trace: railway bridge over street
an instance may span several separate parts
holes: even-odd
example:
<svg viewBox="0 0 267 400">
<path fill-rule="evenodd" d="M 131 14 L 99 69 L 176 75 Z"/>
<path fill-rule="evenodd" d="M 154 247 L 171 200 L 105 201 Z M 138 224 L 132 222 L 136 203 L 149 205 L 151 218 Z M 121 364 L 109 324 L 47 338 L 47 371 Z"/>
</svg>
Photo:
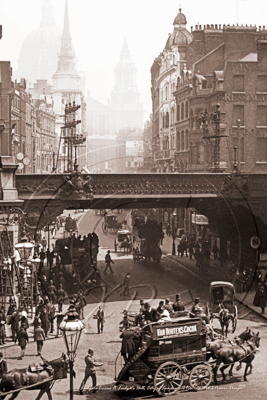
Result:
<svg viewBox="0 0 267 400">
<path fill-rule="evenodd" d="M 249 243 L 252 236 L 258 236 L 261 241 L 260 251 L 266 251 L 267 241 L 267 176 L 263 174 L 245 174 L 236 172 L 231 174 L 221 173 L 199 173 L 111 174 L 85 174 L 78 171 L 61 174 L 56 173 L 46 174 L 15 174 L 16 166 L 11 157 L 1 157 L 0 169 L 2 196 L 1 203 L 2 213 L 7 212 L 8 208 L 18 205 L 26 214 L 26 221 L 29 229 L 40 229 L 51 222 L 66 209 L 111 209 L 122 208 L 126 209 L 139 208 L 194 208 L 209 218 L 211 227 L 215 227 L 220 237 L 225 239 L 221 246 L 226 246 L 227 239 L 236 244 L 240 255 L 246 247 L 250 247 Z"/>
</svg>

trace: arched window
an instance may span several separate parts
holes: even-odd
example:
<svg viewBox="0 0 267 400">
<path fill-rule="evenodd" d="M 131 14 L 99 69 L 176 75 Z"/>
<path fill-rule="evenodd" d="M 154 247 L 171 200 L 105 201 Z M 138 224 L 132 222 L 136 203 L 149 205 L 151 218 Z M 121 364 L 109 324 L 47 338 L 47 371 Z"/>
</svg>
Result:
<svg viewBox="0 0 267 400">
<path fill-rule="evenodd" d="M 176 147 L 177 151 L 180 151 L 180 133 L 181 132 L 177 131 L 176 136 Z"/>
<path fill-rule="evenodd" d="M 188 150 L 189 146 L 188 137 L 188 130 L 186 130 L 185 135 L 185 150 Z"/>
<path fill-rule="evenodd" d="M 177 105 L 177 122 L 180 121 L 180 105 Z"/>
<path fill-rule="evenodd" d="M 165 100 L 169 99 L 168 98 L 168 88 L 166 85 L 165 90 Z"/>
<path fill-rule="evenodd" d="M 184 151 L 185 149 L 185 144 L 184 135 L 184 131 L 182 131 L 181 134 L 181 151 Z"/>
<path fill-rule="evenodd" d="M 188 102 L 186 102 L 185 118 L 187 119 L 188 117 Z"/>
<path fill-rule="evenodd" d="M 181 120 L 184 120 L 184 105 L 182 102 L 181 111 Z"/>
</svg>

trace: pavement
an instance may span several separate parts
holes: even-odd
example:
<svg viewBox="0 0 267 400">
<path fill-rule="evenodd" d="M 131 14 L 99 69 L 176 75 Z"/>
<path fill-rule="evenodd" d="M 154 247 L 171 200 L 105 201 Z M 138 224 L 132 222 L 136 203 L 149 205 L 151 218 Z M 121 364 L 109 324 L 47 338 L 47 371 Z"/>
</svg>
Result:
<svg viewBox="0 0 267 400">
<path fill-rule="evenodd" d="M 222 263 L 218 260 L 214 260 L 211 255 L 211 259 L 209 261 L 209 268 L 206 269 L 204 273 L 201 273 L 196 265 L 196 261 L 193 256 L 192 260 L 184 255 L 183 257 L 177 255 L 177 250 L 178 240 L 176 246 L 176 255 L 172 255 L 172 245 L 173 241 L 172 236 L 167 236 L 166 233 L 163 240 L 163 244 L 161 247 L 163 252 L 176 261 L 207 282 L 219 281 L 223 281 L 230 282 L 234 284 L 235 275 L 232 271 L 231 265 L 220 264 Z M 266 320 L 267 320 L 267 314 L 261 314 L 261 310 L 260 307 L 254 307 L 253 302 L 256 291 L 252 290 L 247 292 L 237 293 L 235 295 L 236 300 Z"/>
</svg>

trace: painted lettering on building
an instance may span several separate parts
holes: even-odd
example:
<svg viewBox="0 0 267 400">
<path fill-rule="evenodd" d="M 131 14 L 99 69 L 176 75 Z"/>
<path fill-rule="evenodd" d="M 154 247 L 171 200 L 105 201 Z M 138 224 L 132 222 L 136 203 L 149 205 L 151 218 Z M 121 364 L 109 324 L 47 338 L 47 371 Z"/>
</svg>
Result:
<svg viewBox="0 0 267 400">
<path fill-rule="evenodd" d="M 260 72 L 267 72 L 267 66 L 263 64 L 255 63 L 249 63 L 241 62 L 239 63 L 234 65 L 234 72 L 242 72 L 240 71 L 247 72 L 255 71 Z"/>
<path fill-rule="evenodd" d="M 260 93 L 255 94 L 235 93 L 228 94 L 226 93 L 224 97 L 225 102 L 226 101 L 237 102 L 267 102 L 267 92 L 266 94 L 264 93 L 260 94 Z"/>
<path fill-rule="evenodd" d="M 160 337 L 170 337 L 184 334 L 197 333 L 197 325 L 188 325 L 186 326 L 177 327 L 171 328 L 165 328 L 157 329 L 157 336 Z"/>
</svg>

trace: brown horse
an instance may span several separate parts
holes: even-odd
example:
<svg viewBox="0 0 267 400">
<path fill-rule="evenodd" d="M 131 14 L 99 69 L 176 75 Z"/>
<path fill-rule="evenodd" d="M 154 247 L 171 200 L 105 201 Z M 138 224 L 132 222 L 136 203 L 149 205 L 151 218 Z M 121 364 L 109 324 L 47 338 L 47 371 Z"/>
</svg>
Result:
<svg viewBox="0 0 267 400">
<path fill-rule="evenodd" d="M 251 337 L 250 341 L 246 342 L 241 345 L 225 345 L 220 349 L 218 350 L 217 355 L 217 360 L 216 365 L 214 368 L 214 380 L 217 385 L 217 372 L 221 363 L 225 364 L 220 368 L 224 381 L 226 378 L 224 370 L 230 366 L 229 375 L 232 376 L 232 370 L 235 362 L 239 361 L 246 364 L 244 375 L 244 380 L 247 381 L 246 375 L 249 367 L 252 371 L 252 362 L 255 358 L 255 354 L 260 344 L 259 332 Z"/>
<path fill-rule="evenodd" d="M 250 329 L 247 327 L 245 331 L 243 331 L 240 335 L 236 337 L 232 340 L 224 339 L 226 338 L 220 339 L 216 339 L 212 341 L 208 341 L 207 344 L 207 351 L 208 355 L 213 356 L 211 357 L 217 358 L 217 354 L 220 349 L 224 346 L 229 345 L 233 346 L 231 345 L 241 344 L 250 339 L 253 335 Z"/>
<path fill-rule="evenodd" d="M 15 399 L 19 394 L 21 390 L 40 390 L 36 400 L 40 400 L 44 393 L 47 393 L 48 399 L 52 400 L 51 389 L 54 380 L 56 379 L 54 373 L 58 370 L 62 368 L 67 368 L 68 364 L 68 359 L 64 353 L 60 358 L 50 361 L 48 361 L 42 358 L 44 364 L 35 364 L 23 369 L 14 369 L 6 373 L 3 377 L 0 382 L 0 392 L 5 393 L 0 395 L 0 399 L 3 399 L 7 396 L 12 393 L 12 394 L 9 400 Z M 29 386 L 34 385 L 33 388 Z"/>
</svg>

